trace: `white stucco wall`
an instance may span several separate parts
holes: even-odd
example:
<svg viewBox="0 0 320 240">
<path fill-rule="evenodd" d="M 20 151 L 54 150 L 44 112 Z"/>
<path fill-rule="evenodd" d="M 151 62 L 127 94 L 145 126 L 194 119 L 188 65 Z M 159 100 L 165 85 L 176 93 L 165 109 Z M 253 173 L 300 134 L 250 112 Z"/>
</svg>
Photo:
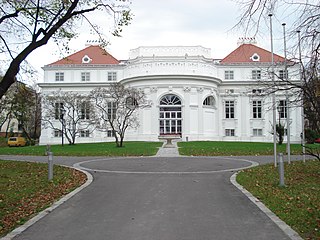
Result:
<svg viewBox="0 0 320 240">
<path fill-rule="evenodd" d="M 66 91 L 75 91 L 86 93 L 99 86 L 108 86 L 107 75 L 108 71 L 116 71 L 119 81 L 127 86 L 139 88 L 145 91 L 147 98 L 150 102 L 150 106 L 139 110 L 140 125 L 138 129 L 129 129 L 124 140 L 158 141 L 159 132 L 159 101 L 165 94 L 175 94 L 182 100 L 182 140 L 190 140 L 243 141 L 272 142 L 271 125 L 272 121 L 271 96 L 263 95 L 259 96 L 253 95 L 251 91 L 260 87 L 259 82 L 251 80 L 251 71 L 255 69 L 262 69 L 266 71 L 267 65 L 258 66 L 255 62 L 254 66 L 248 65 L 223 65 L 215 63 L 210 58 L 210 50 L 202 47 L 186 48 L 163 48 L 159 47 L 153 48 L 148 47 L 132 50 L 128 63 L 120 65 L 91 66 L 89 65 L 44 67 L 44 83 L 40 84 L 44 95 L 59 89 Z M 301 122 L 301 108 L 291 108 L 290 112 L 291 126 L 291 142 L 300 142 Z M 113 138 L 106 137 L 106 133 L 96 131 L 88 138 L 78 138 L 76 142 L 94 142 L 113 141 Z M 40 144 L 52 144 L 61 142 L 61 138 L 54 138 L 52 129 L 42 129 Z M 252 119 L 252 100 L 262 100 L 262 119 Z M 235 101 L 235 119 L 225 119 L 225 101 Z M 203 106 L 203 100 L 209 96 L 213 96 L 215 100 L 215 106 Z M 224 70 L 234 70 L 234 80 L 224 80 Z M 55 82 L 55 72 L 65 72 L 65 82 Z M 81 72 L 90 72 L 90 82 L 81 82 Z M 235 136 L 225 136 L 225 129 L 235 129 Z M 262 136 L 253 136 L 253 129 L 262 129 Z M 296 69 L 292 68 L 288 73 L 295 77 Z M 285 95 L 277 94 L 277 99 L 284 99 Z M 262 75 L 264 79 L 268 79 L 267 73 Z"/>
</svg>

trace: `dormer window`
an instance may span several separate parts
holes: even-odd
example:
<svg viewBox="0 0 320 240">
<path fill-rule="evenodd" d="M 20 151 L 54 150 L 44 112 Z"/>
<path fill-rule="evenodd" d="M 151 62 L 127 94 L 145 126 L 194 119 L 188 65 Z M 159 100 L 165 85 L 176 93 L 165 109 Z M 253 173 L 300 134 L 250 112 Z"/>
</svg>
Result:
<svg viewBox="0 0 320 240">
<path fill-rule="evenodd" d="M 260 56 L 256 53 L 255 53 L 249 58 L 253 61 L 256 62 L 260 61 Z"/>
<path fill-rule="evenodd" d="M 87 64 L 91 62 L 93 60 L 87 55 L 85 55 L 82 59 L 82 63 L 83 63 Z"/>
</svg>

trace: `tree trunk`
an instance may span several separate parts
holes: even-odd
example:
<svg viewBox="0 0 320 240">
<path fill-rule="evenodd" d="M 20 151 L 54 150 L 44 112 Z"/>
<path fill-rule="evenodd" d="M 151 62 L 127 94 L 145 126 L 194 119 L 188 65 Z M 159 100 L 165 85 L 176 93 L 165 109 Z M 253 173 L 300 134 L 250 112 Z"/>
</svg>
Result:
<svg viewBox="0 0 320 240">
<path fill-rule="evenodd" d="M 8 122 L 6 130 L 6 134 L 5 136 L 7 139 L 8 135 L 8 131 L 10 126 L 11 121 L 11 117 L 10 119 L 9 117 Z"/>
<path fill-rule="evenodd" d="M 27 138 L 30 142 L 31 144 L 32 140 L 29 134 L 26 130 L 24 126 L 25 125 L 22 125 L 22 129 Z"/>
<path fill-rule="evenodd" d="M 118 137 L 116 132 L 114 130 L 114 134 L 116 142 L 116 147 L 121 147 L 119 141 Z"/>
<path fill-rule="evenodd" d="M 120 143 L 119 147 L 123 147 L 123 143 L 124 135 L 121 135 L 120 138 Z"/>
</svg>

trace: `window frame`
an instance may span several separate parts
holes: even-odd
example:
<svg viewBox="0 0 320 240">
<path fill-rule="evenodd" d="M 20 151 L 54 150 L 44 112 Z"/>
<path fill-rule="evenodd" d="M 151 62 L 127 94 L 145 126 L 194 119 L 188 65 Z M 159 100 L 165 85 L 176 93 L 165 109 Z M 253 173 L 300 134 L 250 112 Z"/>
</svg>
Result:
<svg viewBox="0 0 320 240">
<path fill-rule="evenodd" d="M 117 106 L 115 102 L 110 102 L 112 101 L 108 102 L 107 103 L 107 117 L 110 121 L 114 121 L 112 120 L 116 119 Z"/>
<path fill-rule="evenodd" d="M 253 128 L 253 132 L 252 133 L 254 137 L 259 137 L 263 136 L 263 129 L 261 128 Z"/>
<path fill-rule="evenodd" d="M 227 80 L 233 80 L 234 78 L 234 70 L 225 70 L 224 73 L 224 79 Z"/>
<path fill-rule="evenodd" d="M 225 118 L 228 119 L 234 119 L 235 117 L 235 101 L 231 100 L 227 100 L 226 102 L 225 100 Z"/>
<path fill-rule="evenodd" d="M 90 137 L 90 132 L 87 128 L 87 130 L 80 130 L 80 132 L 79 137 L 83 138 Z"/>
<path fill-rule="evenodd" d="M 63 82 L 64 80 L 64 72 L 55 72 L 55 81 L 58 82 Z"/>
<path fill-rule="evenodd" d="M 91 77 L 91 76 L 90 72 L 81 72 L 81 82 L 86 82 L 90 81 Z"/>
<path fill-rule="evenodd" d="M 286 80 L 288 79 L 288 70 L 281 69 L 280 71 L 279 69 L 279 79 Z"/>
<path fill-rule="evenodd" d="M 204 99 L 203 104 L 203 106 L 208 107 L 215 107 L 215 99 L 214 97 L 210 95 L 211 96 L 208 96 Z"/>
<path fill-rule="evenodd" d="M 57 137 L 61 138 L 62 136 L 62 131 L 60 130 L 56 130 L 56 128 L 53 132 L 53 136 L 59 138 Z"/>
<path fill-rule="evenodd" d="M 54 105 L 54 112 L 55 120 L 59 120 L 63 118 L 60 117 L 62 116 L 61 111 L 61 109 L 64 109 L 64 103 L 62 102 L 55 102 Z"/>
<path fill-rule="evenodd" d="M 113 82 L 117 81 L 117 72 L 115 71 L 111 71 L 107 73 L 107 78 L 108 82 Z"/>
<path fill-rule="evenodd" d="M 80 119 L 83 120 L 89 120 L 90 118 L 90 111 L 91 113 L 90 107 L 90 103 L 86 101 L 85 101 L 81 103 L 80 114 Z"/>
<path fill-rule="evenodd" d="M 288 110 L 287 105 L 287 101 L 285 100 L 279 100 L 278 107 L 279 108 L 277 108 L 280 119 L 286 119 L 287 117 L 287 112 Z"/>
<path fill-rule="evenodd" d="M 225 136 L 228 137 L 234 137 L 235 135 L 235 129 L 230 129 L 232 128 L 228 129 L 225 129 Z"/>
<path fill-rule="evenodd" d="M 115 133 L 114 130 L 112 130 L 108 129 L 107 132 L 107 137 L 115 137 Z"/>
<path fill-rule="evenodd" d="M 260 100 L 253 100 L 252 103 L 252 115 L 253 119 L 262 119 L 262 101 Z"/>
<path fill-rule="evenodd" d="M 261 70 L 259 70 L 253 69 L 251 73 L 252 79 L 257 80 L 261 80 Z"/>
</svg>

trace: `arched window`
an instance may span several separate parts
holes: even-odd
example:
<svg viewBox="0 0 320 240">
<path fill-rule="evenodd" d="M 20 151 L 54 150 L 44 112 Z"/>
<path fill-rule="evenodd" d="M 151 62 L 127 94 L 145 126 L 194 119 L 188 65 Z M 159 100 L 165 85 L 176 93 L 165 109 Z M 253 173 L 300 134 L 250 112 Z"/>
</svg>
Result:
<svg viewBox="0 0 320 240">
<path fill-rule="evenodd" d="M 160 101 L 160 105 L 181 105 L 181 101 L 179 97 L 175 95 L 171 94 L 166 94 L 168 95 L 163 96 Z"/>
<path fill-rule="evenodd" d="M 181 100 L 178 96 L 171 94 L 167 94 L 160 99 L 160 106 L 159 111 L 160 109 L 159 116 L 160 120 L 159 124 L 160 128 L 160 135 L 170 135 L 172 134 L 177 135 L 181 135 L 182 129 L 182 111 Z"/>
<path fill-rule="evenodd" d="M 203 101 L 203 105 L 205 106 L 209 106 L 214 107 L 215 105 L 215 100 L 213 96 L 209 96 Z"/>
</svg>

